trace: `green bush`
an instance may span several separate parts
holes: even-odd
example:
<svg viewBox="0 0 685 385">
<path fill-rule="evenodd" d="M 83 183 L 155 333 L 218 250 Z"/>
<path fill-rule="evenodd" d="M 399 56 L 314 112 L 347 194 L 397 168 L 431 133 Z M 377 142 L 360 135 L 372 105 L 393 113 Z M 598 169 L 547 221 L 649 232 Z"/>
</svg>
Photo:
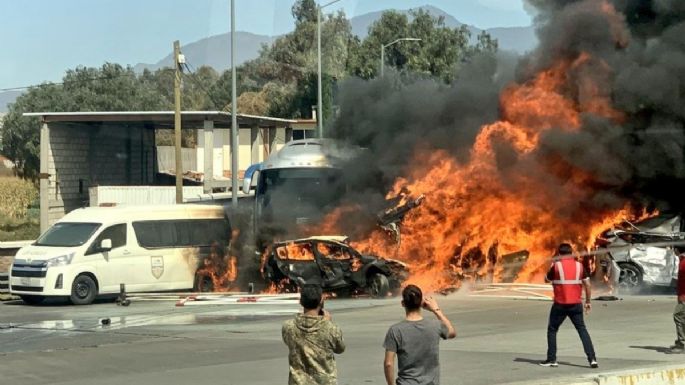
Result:
<svg viewBox="0 0 685 385">
<path fill-rule="evenodd" d="M 40 234 L 40 223 L 36 220 L 27 220 L 29 219 L 20 220 L 5 218 L 0 218 L 0 242 L 22 240 L 35 240 Z"/>
</svg>

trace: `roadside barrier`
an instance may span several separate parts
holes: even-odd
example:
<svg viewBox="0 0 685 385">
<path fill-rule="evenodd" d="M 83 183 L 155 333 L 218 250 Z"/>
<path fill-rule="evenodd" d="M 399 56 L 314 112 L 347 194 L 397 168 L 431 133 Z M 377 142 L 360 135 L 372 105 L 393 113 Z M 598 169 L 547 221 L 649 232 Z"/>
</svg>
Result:
<svg viewBox="0 0 685 385">
<path fill-rule="evenodd" d="M 470 295 L 474 297 L 489 298 L 532 300 L 545 301 L 552 301 L 552 286 L 548 284 L 536 284 L 514 283 L 492 283 L 490 284 L 478 284 L 473 286 Z"/>
<path fill-rule="evenodd" d="M 532 380 L 520 382 L 513 382 L 501 385 L 679 385 L 685 383 L 685 364 L 671 364 L 640 368 L 635 368 L 623 370 L 592 374 L 576 378 L 561 378 L 557 377 L 553 379 L 539 380 Z"/>
<path fill-rule="evenodd" d="M 184 292 L 139 293 L 127 294 L 123 285 L 117 303 L 126 306 L 139 302 L 150 302 L 154 301 L 165 302 L 174 301 L 176 306 L 199 305 L 216 305 L 239 304 L 276 305 L 282 304 L 295 305 L 299 305 L 299 293 L 285 294 L 258 294 L 247 292 L 198 292 L 194 293 Z"/>
<path fill-rule="evenodd" d="M 0 294 L 9 294 L 9 274 L 7 273 L 0 273 Z"/>
<path fill-rule="evenodd" d="M 281 304 L 299 305 L 299 294 L 229 294 L 221 296 L 212 295 L 210 296 L 204 295 L 193 295 L 183 298 L 176 302 L 176 307 L 194 305 L 211 305 L 236 304 L 278 305 Z"/>
</svg>

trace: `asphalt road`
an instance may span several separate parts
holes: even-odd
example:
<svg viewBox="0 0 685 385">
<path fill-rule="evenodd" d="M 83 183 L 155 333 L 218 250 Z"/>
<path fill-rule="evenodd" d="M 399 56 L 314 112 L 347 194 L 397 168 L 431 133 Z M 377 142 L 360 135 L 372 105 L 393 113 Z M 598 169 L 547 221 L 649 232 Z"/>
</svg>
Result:
<svg viewBox="0 0 685 385">
<path fill-rule="evenodd" d="M 287 351 L 280 338 L 280 324 L 298 310 L 295 305 L 234 304 L 175 307 L 173 302 L 136 302 L 126 308 L 107 302 L 81 307 L 58 304 L 28 307 L 18 301 L 0 304 L 0 377 L 3 383 L 16 385 L 33 384 L 103 385 L 108 384 L 236 384 L 287 384 Z M 539 379 L 581 376 L 598 372 L 588 368 L 579 339 L 569 322 L 565 323 L 559 335 L 559 368 L 542 368 L 535 364 L 544 357 L 546 320 L 550 303 L 539 301 L 478 298 L 457 294 L 439 299 L 440 305 L 457 327 L 458 338 L 441 343 L 442 384 L 485 385 Z M 671 315 L 675 300 L 669 296 L 637 296 L 614 302 L 597 302 L 587 321 L 597 352 L 601 371 L 633 368 L 682 361 L 684 356 L 664 354 L 664 349 L 675 339 Z M 384 384 L 382 369 L 382 342 L 388 326 L 402 319 L 403 313 L 398 300 L 347 299 L 328 301 L 327 306 L 344 333 L 348 350 L 338 358 L 339 384 Z M 101 318 L 110 318 L 110 326 L 101 326 Z"/>
</svg>

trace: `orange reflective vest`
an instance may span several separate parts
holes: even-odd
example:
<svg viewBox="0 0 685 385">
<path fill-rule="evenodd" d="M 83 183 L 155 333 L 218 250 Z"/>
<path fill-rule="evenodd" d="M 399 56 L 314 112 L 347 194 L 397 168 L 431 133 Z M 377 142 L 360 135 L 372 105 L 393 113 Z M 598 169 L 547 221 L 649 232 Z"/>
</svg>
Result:
<svg viewBox="0 0 685 385">
<path fill-rule="evenodd" d="M 553 263 L 553 279 L 552 281 L 554 293 L 554 303 L 569 305 L 582 303 L 582 287 L 583 267 L 581 263 L 572 258 L 563 258 Z"/>
</svg>

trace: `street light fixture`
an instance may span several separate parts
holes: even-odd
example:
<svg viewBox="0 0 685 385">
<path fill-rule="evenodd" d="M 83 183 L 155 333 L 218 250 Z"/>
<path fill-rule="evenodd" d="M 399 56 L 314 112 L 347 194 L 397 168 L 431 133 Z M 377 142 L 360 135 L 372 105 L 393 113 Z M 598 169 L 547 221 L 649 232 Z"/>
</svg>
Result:
<svg viewBox="0 0 685 385">
<path fill-rule="evenodd" d="M 385 54 L 384 52 L 386 47 L 388 47 L 397 43 L 401 41 L 421 41 L 421 39 L 419 38 L 399 38 L 387 44 L 383 45 L 381 45 L 381 55 L 380 70 L 380 74 L 382 78 L 384 75 L 384 68 Z"/>
<path fill-rule="evenodd" d="M 335 3 L 336 3 L 342 0 L 334 0 L 322 5 L 317 5 L 317 58 L 318 70 L 317 93 L 317 118 L 318 134 L 319 138 L 323 138 L 323 119 L 322 96 L 322 71 L 321 48 L 321 26 L 320 17 L 322 9 Z"/>
</svg>

